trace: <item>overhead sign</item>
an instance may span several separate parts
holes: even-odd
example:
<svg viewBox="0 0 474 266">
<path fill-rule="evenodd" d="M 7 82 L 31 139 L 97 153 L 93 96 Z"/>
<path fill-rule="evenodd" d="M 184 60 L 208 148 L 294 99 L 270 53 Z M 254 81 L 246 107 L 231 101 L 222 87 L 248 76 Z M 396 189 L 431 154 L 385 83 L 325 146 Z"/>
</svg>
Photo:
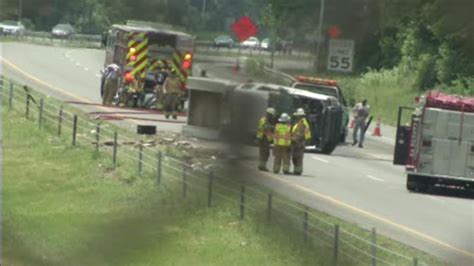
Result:
<svg viewBox="0 0 474 266">
<path fill-rule="evenodd" d="M 250 37 L 256 36 L 258 32 L 258 29 L 254 22 L 252 21 L 250 17 L 246 16 L 245 16 L 241 18 L 236 22 L 231 25 L 231 29 L 237 37 L 238 38 L 240 42 L 242 42 L 246 40 Z"/>
<path fill-rule="evenodd" d="M 348 72 L 352 72 L 353 68 L 353 62 L 355 42 L 352 40 L 334 39 L 329 40 L 329 51 L 327 69 L 331 71 Z"/>
</svg>

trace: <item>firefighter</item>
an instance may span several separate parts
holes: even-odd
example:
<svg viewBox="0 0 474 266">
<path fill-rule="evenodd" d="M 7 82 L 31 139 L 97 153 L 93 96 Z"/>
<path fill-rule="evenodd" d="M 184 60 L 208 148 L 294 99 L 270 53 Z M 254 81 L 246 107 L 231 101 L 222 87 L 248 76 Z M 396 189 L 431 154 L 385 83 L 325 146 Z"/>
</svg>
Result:
<svg viewBox="0 0 474 266">
<path fill-rule="evenodd" d="M 163 110 L 164 108 L 164 102 L 163 104 L 164 96 L 164 92 L 163 88 L 164 83 L 168 76 L 168 72 L 166 68 L 164 66 L 160 65 L 157 70 L 157 85 L 155 89 L 156 91 L 156 96 L 155 94 L 157 106 L 158 111 L 159 110 Z"/>
<path fill-rule="evenodd" d="M 292 159 L 294 167 L 294 175 L 301 175 L 303 171 L 303 160 L 305 151 L 306 143 L 311 140 L 311 133 L 309 124 L 305 117 L 306 116 L 305 112 L 303 108 L 299 108 L 294 114 L 295 119 L 296 117 L 296 122 L 291 131 L 292 151 Z"/>
<path fill-rule="evenodd" d="M 142 97 L 141 96 L 143 92 L 143 86 L 144 82 L 142 78 L 140 73 L 136 73 L 132 85 L 132 89 L 131 93 L 133 94 L 134 93 L 136 97 L 137 98 L 134 98 L 133 106 L 131 107 L 138 107 L 140 101 Z"/>
<path fill-rule="evenodd" d="M 176 69 L 172 69 L 169 74 L 165 81 L 163 86 L 164 102 L 165 116 L 168 120 L 171 115 L 176 121 L 177 117 L 177 110 L 179 102 L 180 88 L 180 81 L 176 73 Z"/>
<path fill-rule="evenodd" d="M 274 159 L 273 172 L 277 174 L 280 170 L 283 162 L 283 174 L 289 174 L 290 168 L 290 160 L 291 138 L 291 119 L 289 115 L 284 112 L 280 117 L 275 127 L 274 138 L 274 147 L 273 151 Z"/>
<path fill-rule="evenodd" d="M 273 137 L 275 124 L 275 117 L 276 113 L 274 108 L 267 108 L 265 116 L 260 119 L 258 126 L 256 137 L 258 142 L 259 148 L 259 164 L 258 169 L 261 171 L 268 171 L 266 166 L 270 153 L 270 146 L 273 141 Z"/>
<path fill-rule="evenodd" d="M 105 78 L 104 89 L 103 100 L 102 104 L 105 105 L 112 105 L 113 101 L 114 98 L 117 93 L 118 88 L 119 76 L 120 67 L 116 64 L 112 64 L 108 66 L 104 72 Z"/>
<path fill-rule="evenodd" d="M 369 110 L 370 108 L 368 104 L 366 99 L 365 99 L 360 103 L 359 103 L 354 107 L 353 112 L 355 119 L 355 124 L 353 132 L 353 146 L 359 144 L 358 148 L 363 148 L 363 144 L 365 136 L 366 126 L 366 121 L 369 115 Z M 359 129 L 360 131 L 360 138 L 358 141 L 357 136 Z"/>
<path fill-rule="evenodd" d="M 120 96 L 119 101 L 119 106 L 122 107 L 127 106 L 129 101 L 129 97 L 128 96 L 130 92 L 130 89 L 133 88 L 133 84 L 135 83 L 135 79 L 131 73 L 129 72 L 127 72 L 124 77 L 124 79 L 120 94 L 118 95 Z"/>
</svg>

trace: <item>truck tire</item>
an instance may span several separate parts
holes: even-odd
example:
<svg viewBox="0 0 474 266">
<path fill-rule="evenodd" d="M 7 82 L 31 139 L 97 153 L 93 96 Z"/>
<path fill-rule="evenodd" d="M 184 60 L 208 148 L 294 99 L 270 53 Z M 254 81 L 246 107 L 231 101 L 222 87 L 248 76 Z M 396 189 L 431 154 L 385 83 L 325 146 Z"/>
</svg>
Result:
<svg viewBox="0 0 474 266">
<path fill-rule="evenodd" d="M 430 187 L 428 183 L 424 182 L 422 182 L 418 176 L 414 175 L 407 175 L 407 181 L 406 185 L 407 189 L 408 190 L 412 192 L 418 192 L 422 193 L 427 192 L 427 191 L 429 188 Z"/>
<path fill-rule="evenodd" d="M 345 143 L 346 142 L 347 134 L 346 133 L 342 133 L 340 139 L 340 143 Z"/>
<path fill-rule="evenodd" d="M 337 145 L 336 144 L 328 143 L 323 147 L 322 146 L 321 153 L 328 155 L 330 155 L 335 149 Z"/>
</svg>

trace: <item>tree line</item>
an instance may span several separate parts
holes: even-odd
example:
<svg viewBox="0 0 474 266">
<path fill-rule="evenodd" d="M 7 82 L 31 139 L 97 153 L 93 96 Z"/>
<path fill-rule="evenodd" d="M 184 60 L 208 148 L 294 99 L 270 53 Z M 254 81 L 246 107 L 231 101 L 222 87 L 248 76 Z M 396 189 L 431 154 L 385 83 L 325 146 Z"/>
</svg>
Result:
<svg viewBox="0 0 474 266">
<path fill-rule="evenodd" d="M 416 87 L 422 89 L 429 88 L 436 84 L 447 84 L 474 76 L 474 21 L 472 17 L 474 10 L 474 1 L 470 0 L 325 0 L 323 38 L 327 43 L 327 29 L 334 24 L 342 30 L 341 38 L 354 39 L 356 43 L 356 72 L 361 73 L 371 69 L 388 69 L 399 67 L 417 74 Z M 215 36 L 221 33 L 231 34 L 228 26 L 243 15 L 248 15 L 256 22 L 260 30 L 260 37 L 268 37 L 274 33 L 278 39 L 293 41 L 296 47 L 309 50 L 314 52 L 318 40 L 319 18 L 321 0 L 175 0 L 3 0 L 1 19 L 14 19 L 18 17 L 19 2 L 22 2 L 22 19 L 27 26 L 35 30 L 49 31 L 51 27 L 60 22 L 72 23 L 82 33 L 101 33 L 114 23 L 122 23 L 128 19 L 148 20 L 175 25 L 197 35 Z"/>
</svg>

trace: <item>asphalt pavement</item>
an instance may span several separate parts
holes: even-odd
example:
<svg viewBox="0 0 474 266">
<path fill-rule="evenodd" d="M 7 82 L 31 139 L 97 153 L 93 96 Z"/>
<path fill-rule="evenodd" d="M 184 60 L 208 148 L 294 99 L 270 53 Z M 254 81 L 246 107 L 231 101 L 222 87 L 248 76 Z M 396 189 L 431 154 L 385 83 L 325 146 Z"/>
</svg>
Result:
<svg viewBox="0 0 474 266">
<path fill-rule="evenodd" d="M 474 203 L 472 199 L 410 193 L 405 188 L 405 175 L 403 167 L 393 166 L 391 162 L 393 155 L 394 129 L 382 126 L 383 137 L 368 136 L 364 149 L 345 145 L 338 147 L 331 156 L 306 153 L 304 161 L 304 175 L 300 177 L 268 174 L 262 174 L 259 181 L 303 203 L 367 228 L 376 227 L 378 232 L 442 258 L 457 265 L 474 265 Z M 3 43 L 1 49 L 3 74 L 40 89 L 49 95 L 67 101 L 77 101 L 87 103 L 100 103 L 99 87 L 100 79 L 99 71 L 103 65 L 105 55 L 103 51 L 92 49 L 74 49 L 40 46 L 18 43 Z M 207 58 L 201 63 L 197 62 L 196 67 L 207 69 L 210 76 L 241 81 L 246 80 L 245 74 L 230 72 L 231 59 L 222 60 L 218 63 L 211 63 L 212 58 Z M 180 132 L 182 124 L 163 121 L 156 121 L 159 130 L 175 132 Z M 116 112 L 113 108 L 85 105 L 79 107 L 86 111 Z M 144 115 L 159 120 L 164 120 L 163 115 Z M 132 120 L 132 123 L 124 122 L 129 127 L 135 126 L 141 120 Z M 248 168 L 255 168 L 253 160 L 247 162 Z M 250 148 L 250 152 L 256 155 L 256 150 Z M 180 118 L 180 122 L 184 123 L 184 118 Z"/>
<path fill-rule="evenodd" d="M 392 165 L 396 131 L 394 127 L 381 125 L 382 137 L 372 136 L 376 125 L 375 120 L 368 130 L 363 149 L 347 144 L 339 146 L 331 156 L 307 153 L 304 160 L 304 175 L 300 177 L 268 174 L 262 174 L 267 178 L 257 179 L 262 183 L 286 195 L 307 205 L 360 225 L 368 229 L 376 227 L 378 232 L 431 254 L 438 256 L 456 265 L 474 265 L 474 203 L 472 199 L 460 198 L 437 194 L 421 194 L 411 193 L 406 190 L 406 175 L 403 167 Z M 208 71 L 211 77 L 218 77 L 243 82 L 247 79 L 246 74 L 232 71 L 230 66 L 222 63 L 201 63 L 199 67 Z M 256 156 L 248 164 L 256 168 Z M 352 130 L 346 141 L 351 142 Z M 253 149 L 250 154 L 257 154 L 257 150 Z M 271 170 L 271 159 L 268 165 Z"/>
</svg>

